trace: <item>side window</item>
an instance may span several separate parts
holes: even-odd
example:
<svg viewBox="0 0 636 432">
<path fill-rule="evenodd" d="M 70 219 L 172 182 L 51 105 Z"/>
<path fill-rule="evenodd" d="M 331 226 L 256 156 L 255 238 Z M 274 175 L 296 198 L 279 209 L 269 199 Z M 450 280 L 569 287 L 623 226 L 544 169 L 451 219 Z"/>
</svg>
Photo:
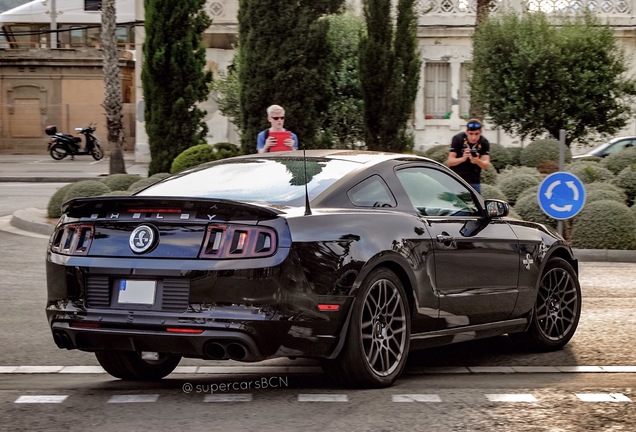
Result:
<svg viewBox="0 0 636 432">
<path fill-rule="evenodd" d="M 347 192 L 347 195 L 355 207 L 395 207 L 396 203 L 395 199 L 384 181 L 380 176 L 374 175 L 364 180 L 356 185 Z"/>
<path fill-rule="evenodd" d="M 468 189 L 451 176 L 441 171 L 431 168 L 416 167 L 399 170 L 396 174 L 416 211 L 423 216 L 474 216 L 479 214 L 478 207 L 474 201 L 472 195 Z"/>
</svg>

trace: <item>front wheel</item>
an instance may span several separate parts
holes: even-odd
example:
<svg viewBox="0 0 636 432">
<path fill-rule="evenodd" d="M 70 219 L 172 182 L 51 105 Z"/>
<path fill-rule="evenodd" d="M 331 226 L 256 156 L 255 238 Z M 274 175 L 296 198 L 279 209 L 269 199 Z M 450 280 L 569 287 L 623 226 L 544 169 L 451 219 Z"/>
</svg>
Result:
<svg viewBox="0 0 636 432">
<path fill-rule="evenodd" d="M 406 364 L 410 343 L 410 317 L 407 298 L 401 282 L 397 276 L 388 269 L 380 268 L 371 272 L 362 285 L 354 305 L 346 341 L 339 356 L 334 360 L 323 360 L 323 369 L 336 380 L 355 387 L 374 388 L 387 387 L 393 384 L 401 374 Z"/>
<path fill-rule="evenodd" d="M 49 150 L 51 157 L 55 160 L 60 160 L 64 158 L 69 155 L 67 148 L 63 145 L 59 143 L 57 143 L 52 146 L 51 146 Z"/>
<path fill-rule="evenodd" d="M 155 360 L 149 360 L 143 359 L 139 353 L 131 351 L 105 350 L 95 352 L 97 360 L 107 373 L 113 376 L 124 380 L 153 381 L 159 380 L 170 374 L 177 366 L 181 360 L 181 356 L 162 354 Z"/>
<path fill-rule="evenodd" d="M 104 153 L 100 145 L 101 144 L 95 143 L 91 153 L 93 158 L 96 160 L 100 160 L 103 158 L 104 154 Z"/>
<path fill-rule="evenodd" d="M 539 351 L 551 351 L 559 349 L 565 346 L 573 336 L 578 326 L 582 303 L 580 285 L 575 271 L 568 262 L 560 258 L 553 258 L 547 263 L 540 282 L 535 305 L 533 311 L 530 325 L 527 331 L 509 335 L 513 340 L 525 347 Z"/>
</svg>

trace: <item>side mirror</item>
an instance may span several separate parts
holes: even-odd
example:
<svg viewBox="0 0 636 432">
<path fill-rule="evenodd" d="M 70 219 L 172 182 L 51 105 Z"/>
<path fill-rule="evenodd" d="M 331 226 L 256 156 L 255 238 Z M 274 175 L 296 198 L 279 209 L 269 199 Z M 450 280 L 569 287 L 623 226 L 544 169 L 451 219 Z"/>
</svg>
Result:
<svg viewBox="0 0 636 432">
<path fill-rule="evenodd" d="M 487 215 L 489 218 L 498 217 L 506 217 L 509 213 L 509 206 L 507 202 L 501 200 L 491 199 L 486 199 L 485 203 Z"/>
</svg>

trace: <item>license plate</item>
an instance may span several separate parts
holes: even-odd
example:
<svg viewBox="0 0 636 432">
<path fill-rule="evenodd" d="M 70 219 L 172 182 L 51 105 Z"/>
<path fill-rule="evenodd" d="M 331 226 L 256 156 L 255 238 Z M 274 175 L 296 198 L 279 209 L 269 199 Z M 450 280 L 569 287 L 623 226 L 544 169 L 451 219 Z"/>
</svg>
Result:
<svg viewBox="0 0 636 432">
<path fill-rule="evenodd" d="M 129 280 L 121 279 L 119 286 L 119 293 L 118 302 L 126 304 L 141 304 L 150 305 L 154 304 L 156 291 L 156 281 L 148 280 Z"/>
</svg>

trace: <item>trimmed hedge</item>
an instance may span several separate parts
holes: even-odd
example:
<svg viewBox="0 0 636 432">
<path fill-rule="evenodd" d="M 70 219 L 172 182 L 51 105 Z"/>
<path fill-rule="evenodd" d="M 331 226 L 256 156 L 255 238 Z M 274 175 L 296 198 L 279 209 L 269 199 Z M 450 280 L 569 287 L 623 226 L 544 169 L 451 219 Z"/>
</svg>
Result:
<svg viewBox="0 0 636 432">
<path fill-rule="evenodd" d="M 491 166 L 486 170 L 481 169 L 480 178 L 480 182 L 483 186 L 483 184 L 494 185 L 497 183 L 498 179 L 498 175 L 496 169 L 492 166 Z"/>
<path fill-rule="evenodd" d="M 490 153 L 489 151 L 491 165 L 499 172 L 505 168 L 512 163 L 512 159 L 509 152 L 507 148 L 497 143 L 490 143 Z"/>
<path fill-rule="evenodd" d="M 582 210 L 573 221 L 572 230 L 572 246 L 576 248 L 589 249 L 615 249 L 628 250 L 636 248 L 636 218 L 631 210 L 624 204 L 609 200 L 602 200 L 586 204 Z"/>
<path fill-rule="evenodd" d="M 510 164 L 512 166 L 521 166 L 521 153 L 523 149 L 524 148 L 520 146 L 518 147 L 507 147 L 507 149 L 509 153 L 511 161 Z"/>
<path fill-rule="evenodd" d="M 57 218 L 61 217 L 61 207 L 64 201 L 64 197 L 67 192 L 74 183 L 69 183 L 57 190 L 51 197 L 48 204 L 47 209 L 47 216 L 50 218 Z"/>
<path fill-rule="evenodd" d="M 532 196 L 536 199 L 538 199 L 537 196 L 540 185 L 541 184 L 536 184 L 538 185 L 529 188 L 521 192 L 517 198 L 517 202 L 518 201 L 524 197 L 528 196 Z"/>
<path fill-rule="evenodd" d="M 563 169 L 577 176 L 583 183 L 588 184 L 595 182 L 608 182 L 614 179 L 613 173 L 596 162 L 588 161 L 578 161 L 568 165 Z"/>
<path fill-rule="evenodd" d="M 446 163 L 450 150 L 450 145 L 441 144 L 432 147 L 424 152 L 424 156 L 431 159 L 444 164 Z"/>
<path fill-rule="evenodd" d="M 488 184 L 481 183 L 481 195 L 486 199 L 497 199 L 507 201 L 507 197 L 498 187 Z"/>
<path fill-rule="evenodd" d="M 533 176 L 540 182 L 543 180 L 544 176 L 538 172 L 536 168 L 531 167 L 519 166 L 512 166 L 502 171 L 498 175 L 498 180 L 497 184 L 499 184 L 505 180 L 510 177 L 516 177 L 520 175 L 525 174 Z"/>
<path fill-rule="evenodd" d="M 522 150 L 520 157 L 521 165 L 538 168 L 545 164 L 548 161 L 559 162 L 560 155 L 559 142 L 553 139 L 546 139 L 542 140 L 535 140 Z M 570 161 L 572 156 L 570 149 L 566 147 L 564 156 L 566 163 Z"/>
<path fill-rule="evenodd" d="M 102 195 L 107 193 L 111 191 L 109 187 L 104 184 L 103 182 L 95 180 L 84 180 L 73 183 L 64 196 L 64 202 L 68 201 L 75 198 L 84 197 L 89 197 Z"/>
<path fill-rule="evenodd" d="M 617 175 L 623 170 L 627 167 L 633 164 L 636 164 L 636 146 L 631 148 L 627 148 L 617 153 L 611 154 L 601 160 L 601 165 L 609 170 L 614 174 Z"/>
<path fill-rule="evenodd" d="M 508 202 L 514 205 L 514 204 L 521 193 L 527 189 L 540 184 L 540 181 L 535 176 L 528 174 L 521 174 L 517 176 L 509 176 L 496 184 L 508 198 Z"/>
<path fill-rule="evenodd" d="M 105 184 L 113 191 L 126 191 L 130 185 L 141 179 L 142 177 L 136 174 L 113 174 L 104 178 L 102 181 Z"/>
<path fill-rule="evenodd" d="M 520 197 L 514 206 L 514 210 L 520 215 L 523 220 L 535 222 L 547 225 L 556 228 L 558 221 L 546 215 L 541 209 L 538 203 L 538 201 L 535 195 L 527 195 L 523 197 Z"/>
<path fill-rule="evenodd" d="M 611 183 L 622 188 L 625 192 L 627 196 L 627 205 L 633 205 L 636 199 L 636 162 L 622 170 Z"/>
<path fill-rule="evenodd" d="M 190 147 L 179 154 L 173 161 L 171 166 L 170 173 L 174 173 L 179 172 L 191 167 L 207 162 L 239 155 L 241 154 L 241 148 L 231 143 L 220 142 L 212 145 L 202 144 Z"/>
</svg>

